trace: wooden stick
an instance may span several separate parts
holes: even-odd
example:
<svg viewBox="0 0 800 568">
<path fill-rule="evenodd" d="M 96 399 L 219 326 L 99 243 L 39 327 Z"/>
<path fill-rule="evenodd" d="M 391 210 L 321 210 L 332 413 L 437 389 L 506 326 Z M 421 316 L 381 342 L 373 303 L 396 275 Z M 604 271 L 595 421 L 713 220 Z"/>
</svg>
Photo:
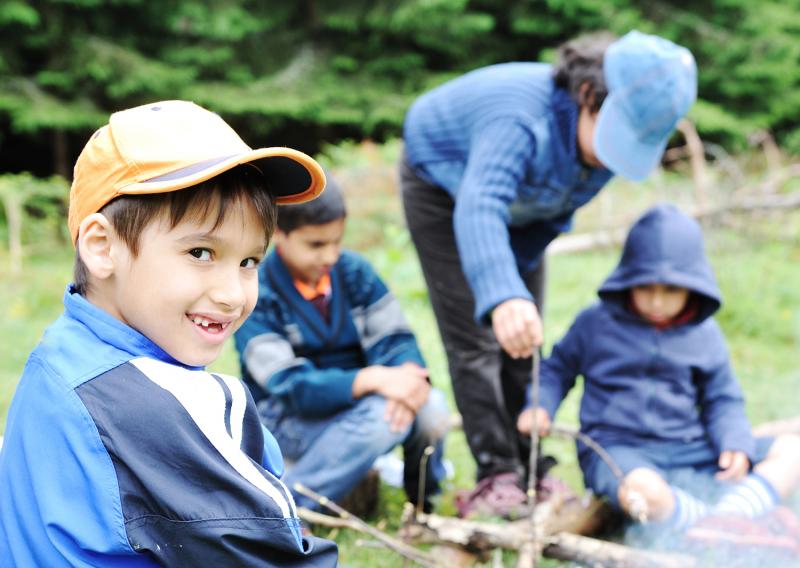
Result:
<svg viewBox="0 0 800 568">
<path fill-rule="evenodd" d="M 303 520 L 311 524 L 332 528 L 342 528 L 360 531 L 360 526 L 356 523 L 349 519 L 328 515 L 303 507 L 298 507 L 298 516 Z"/>
<path fill-rule="evenodd" d="M 777 436 L 783 434 L 800 434 L 800 416 L 799 416 L 763 423 L 753 428 L 753 434 L 757 436 Z"/>
<path fill-rule="evenodd" d="M 529 459 L 529 464 L 527 494 L 528 501 L 530 526 L 528 531 L 529 535 L 528 539 L 519 550 L 517 562 L 517 568 L 536 568 L 537 562 L 541 549 L 537 542 L 536 514 L 535 514 L 537 495 L 536 489 L 539 435 L 539 426 L 537 418 L 537 410 L 539 406 L 539 386 L 540 354 L 538 349 L 534 348 L 532 356 L 531 381 L 533 417 L 531 432 L 530 436 L 531 444 Z"/>
<path fill-rule="evenodd" d="M 434 556 L 408 545 L 370 525 L 356 516 L 350 513 L 328 498 L 317 493 L 297 481 L 293 487 L 294 491 L 311 499 L 334 512 L 344 521 L 348 523 L 347 527 L 367 534 L 379 541 L 398 554 L 426 568 L 439 568 L 439 564 Z M 298 511 L 302 519 L 315 523 L 310 519 L 315 518 L 320 521 L 319 513 L 308 516 L 309 510 L 301 508 L 303 514 Z"/>
<path fill-rule="evenodd" d="M 694 557 L 678 553 L 664 553 L 637 549 L 623 545 L 568 533 L 559 533 L 549 538 L 549 542 L 544 549 L 544 554 L 551 558 L 574 561 L 594 566 L 636 568 L 692 568 L 698 563 Z"/>
<path fill-rule="evenodd" d="M 677 128 L 684 137 L 689 155 L 689 159 L 695 188 L 695 202 L 699 208 L 706 208 L 708 201 L 708 188 L 710 184 L 703 144 L 693 123 L 685 118 L 678 122 Z"/>
<path fill-rule="evenodd" d="M 800 208 L 800 192 L 781 194 L 773 192 L 787 180 L 800 176 L 800 164 L 792 164 L 778 171 L 761 186 L 762 195 L 738 198 L 727 204 L 700 208 L 693 212 L 692 216 L 697 219 L 713 218 L 728 213 L 746 213 L 756 211 L 785 210 Z M 546 254 L 566 254 L 616 246 L 620 245 L 624 240 L 627 233 L 627 228 L 619 227 L 613 227 L 607 229 L 579 234 L 561 235 L 548 246 Z"/>
</svg>

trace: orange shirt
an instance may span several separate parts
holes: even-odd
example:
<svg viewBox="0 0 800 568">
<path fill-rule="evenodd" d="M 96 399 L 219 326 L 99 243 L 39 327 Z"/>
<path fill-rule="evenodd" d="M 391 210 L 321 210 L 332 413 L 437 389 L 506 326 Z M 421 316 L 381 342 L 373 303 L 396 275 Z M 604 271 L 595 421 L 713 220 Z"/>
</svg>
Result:
<svg viewBox="0 0 800 568">
<path fill-rule="evenodd" d="M 295 279 L 293 282 L 298 291 L 304 299 L 311 301 L 320 296 L 329 297 L 331 293 L 331 282 L 330 275 L 326 273 L 318 282 L 315 287 L 313 287 L 299 280 Z"/>
</svg>

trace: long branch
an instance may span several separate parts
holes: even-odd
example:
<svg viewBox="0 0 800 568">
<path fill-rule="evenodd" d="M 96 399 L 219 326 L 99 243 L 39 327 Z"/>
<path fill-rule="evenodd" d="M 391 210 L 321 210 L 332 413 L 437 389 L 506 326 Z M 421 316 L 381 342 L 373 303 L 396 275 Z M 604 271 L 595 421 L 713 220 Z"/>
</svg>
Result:
<svg viewBox="0 0 800 568">
<path fill-rule="evenodd" d="M 430 554 L 408 545 L 370 525 L 326 497 L 319 494 L 299 482 L 294 484 L 293 488 L 296 492 L 313 500 L 320 505 L 329 509 L 337 514 L 342 521 L 346 523 L 348 528 L 368 534 L 405 558 L 427 568 L 438 568 L 439 564 L 434 556 Z M 298 512 L 302 519 L 312 523 L 316 522 L 320 524 L 330 520 L 320 518 L 328 516 L 301 508 Z"/>
</svg>

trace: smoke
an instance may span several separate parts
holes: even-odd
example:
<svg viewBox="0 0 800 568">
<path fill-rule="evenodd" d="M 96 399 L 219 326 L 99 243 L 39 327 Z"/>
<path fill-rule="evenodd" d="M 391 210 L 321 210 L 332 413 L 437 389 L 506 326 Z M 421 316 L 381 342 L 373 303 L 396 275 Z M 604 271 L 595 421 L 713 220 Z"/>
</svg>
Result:
<svg viewBox="0 0 800 568">
<path fill-rule="evenodd" d="M 728 515 L 724 517 L 711 514 L 684 530 L 676 530 L 666 523 L 628 524 L 623 535 L 623 543 L 636 548 L 693 555 L 697 560 L 697 566 L 705 567 L 746 568 L 787 568 L 800 567 L 800 495 L 795 495 L 792 499 L 760 517 L 753 519 Z M 720 485 L 707 476 L 693 474 L 684 476 L 676 482 L 681 488 L 713 506 L 721 493 Z"/>
</svg>

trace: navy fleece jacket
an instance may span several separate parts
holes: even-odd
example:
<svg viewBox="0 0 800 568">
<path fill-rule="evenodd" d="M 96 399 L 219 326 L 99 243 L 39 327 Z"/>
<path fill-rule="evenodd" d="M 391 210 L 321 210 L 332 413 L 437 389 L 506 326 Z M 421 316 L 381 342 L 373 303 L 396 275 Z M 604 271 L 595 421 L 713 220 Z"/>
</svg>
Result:
<svg viewBox="0 0 800 568">
<path fill-rule="evenodd" d="M 579 374 L 585 378 L 580 411 L 581 430 L 604 446 L 621 444 L 633 445 L 652 440 L 690 441 L 707 436 L 717 451 L 736 450 L 745 452 L 752 460 L 754 448 L 750 425 L 746 417 L 742 390 L 732 370 L 723 334 L 712 316 L 720 306 L 720 293 L 704 251 L 702 233 L 698 224 L 673 206 L 665 204 L 650 209 L 633 226 L 627 238 L 620 263 L 599 289 L 600 302 L 581 312 L 564 338 L 556 344 L 541 370 L 540 405 L 553 416 Z M 687 323 L 660 330 L 628 309 L 629 290 L 635 286 L 649 283 L 662 283 L 688 288 L 697 299 L 697 315 Z"/>
</svg>

